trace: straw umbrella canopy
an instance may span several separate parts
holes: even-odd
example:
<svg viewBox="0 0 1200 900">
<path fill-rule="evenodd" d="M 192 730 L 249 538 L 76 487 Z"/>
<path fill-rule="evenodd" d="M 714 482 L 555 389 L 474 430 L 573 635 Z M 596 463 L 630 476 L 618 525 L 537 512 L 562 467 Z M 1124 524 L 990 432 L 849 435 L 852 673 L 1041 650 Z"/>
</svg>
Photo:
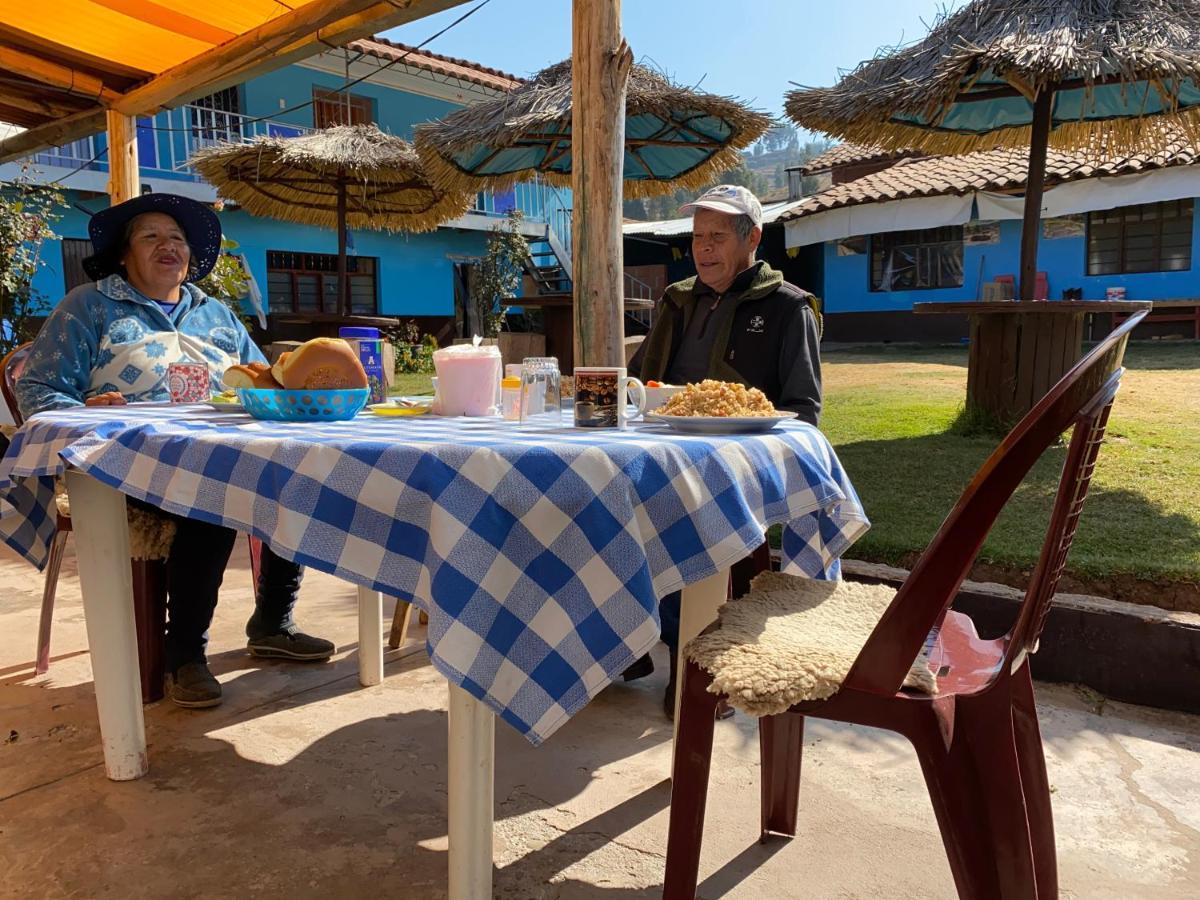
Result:
<svg viewBox="0 0 1200 900">
<path fill-rule="evenodd" d="M 451 190 L 503 189 L 538 176 L 557 186 L 571 186 L 572 148 L 572 72 L 570 59 L 545 69 L 508 94 L 477 103 L 416 129 L 414 141 L 428 172 L 438 185 Z M 626 197 L 667 195 L 677 189 L 699 187 L 740 162 L 740 150 L 757 140 L 773 124 L 768 116 L 730 98 L 679 86 L 642 65 L 631 65 L 627 86 L 623 172 Z"/>
<path fill-rule="evenodd" d="M 976 0 L 959 11 L 942 17 L 924 40 L 864 62 L 832 87 L 789 91 L 784 107 L 796 124 L 860 143 L 954 155 L 1001 146 L 1030 148 L 1022 245 L 1021 300 L 1033 300 L 1038 232 L 1048 146 L 1106 154 L 1153 150 L 1167 127 L 1195 141 L 1200 127 L 1200 4 L 1193 0 Z"/>
<path fill-rule="evenodd" d="M 412 232 L 432 231 L 442 223 L 466 213 L 472 201 L 471 195 L 443 190 L 431 185 L 411 144 L 383 132 L 373 125 L 341 125 L 295 137 L 260 137 L 249 143 L 223 144 L 197 151 L 190 161 L 217 189 L 219 194 L 255 215 L 338 230 L 338 309 L 347 312 L 346 228 Z"/>
</svg>

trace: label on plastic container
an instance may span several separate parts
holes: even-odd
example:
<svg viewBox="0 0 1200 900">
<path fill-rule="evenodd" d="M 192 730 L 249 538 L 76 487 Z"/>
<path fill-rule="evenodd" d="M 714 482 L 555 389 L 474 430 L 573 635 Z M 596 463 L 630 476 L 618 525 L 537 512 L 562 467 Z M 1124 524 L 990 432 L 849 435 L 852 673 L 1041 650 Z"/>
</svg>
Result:
<svg viewBox="0 0 1200 900">
<path fill-rule="evenodd" d="M 362 365 L 367 376 L 371 403 L 381 403 L 387 401 L 387 391 L 382 362 L 382 339 L 360 338 L 342 338 L 353 347 Z"/>
</svg>

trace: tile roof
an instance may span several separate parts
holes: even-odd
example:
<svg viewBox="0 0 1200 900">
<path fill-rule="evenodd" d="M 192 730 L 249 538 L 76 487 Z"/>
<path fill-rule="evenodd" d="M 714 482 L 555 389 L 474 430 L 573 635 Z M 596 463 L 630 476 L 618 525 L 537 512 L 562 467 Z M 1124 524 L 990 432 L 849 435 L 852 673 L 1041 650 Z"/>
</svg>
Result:
<svg viewBox="0 0 1200 900">
<path fill-rule="evenodd" d="M 425 50 L 418 50 L 407 45 L 376 36 L 371 38 L 354 41 L 347 45 L 351 49 L 388 61 L 403 58 L 403 64 L 501 91 L 508 92 L 524 82 L 517 76 L 467 60 L 441 55 Z"/>
<path fill-rule="evenodd" d="M 916 151 L 906 150 L 889 150 L 878 147 L 872 147 L 847 142 L 836 145 L 803 163 L 799 168 L 802 175 L 809 175 L 836 167 L 916 155 Z"/>
<path fill-rule="evenodd" d="M 956 156 L 944 156 L 902 160 L 883 170 L 855 180 L 838 184 L 805 199 L 780 218 L 794 219 L 834 209 L 910 198 L 965 194 L 978 191 L 1023 193 L 1027 172 L 1028 150 L 999 149 Z M 1153 170 L 1193 164 L 1200 160 L 1200 152 L 1180 138 L 1166 144 L 1163 149 L 1152 154 L 1117 155 L 1100 157 L 1050 150 L 1047 159 L 1047 186 L 1088 178 L 1130 175 Z"/>
</svg>

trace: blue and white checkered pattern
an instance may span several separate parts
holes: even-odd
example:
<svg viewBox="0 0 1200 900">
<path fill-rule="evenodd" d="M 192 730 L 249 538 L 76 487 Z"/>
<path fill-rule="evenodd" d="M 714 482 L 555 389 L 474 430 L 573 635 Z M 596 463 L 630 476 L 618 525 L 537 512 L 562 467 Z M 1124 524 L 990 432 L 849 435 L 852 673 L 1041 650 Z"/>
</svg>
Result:
<svg viewBox="0 0 1200 900">
<path fill-rule="evenodd" d="M 19 431 L 0 467 L 0 537 L 40 567 L 54 531 L 52 477 L 70 465 L 125 493 L 175 513 L 254 533 L 284 557 L 416 603 L 430 613 L 429 653 L 440 672 L 481 699 L 534 743 L 540 743 L 658 640 L 658 598 L 727 567 L 761 543 L 766 525 L 784 522 L 783 559 L 788 570 L 813 577 L 839 577 L 839 555 L 870 526 L 829 442 L 814 427 L 792 422 L 764 435 L 684 436 L 650 426 L 621 431 L 524 430 L 497 420 L 363 417 L 340 423 L 267 422 L 208 408 L 146 405 L 57 411 L 36 416 Z"/>
</svg>

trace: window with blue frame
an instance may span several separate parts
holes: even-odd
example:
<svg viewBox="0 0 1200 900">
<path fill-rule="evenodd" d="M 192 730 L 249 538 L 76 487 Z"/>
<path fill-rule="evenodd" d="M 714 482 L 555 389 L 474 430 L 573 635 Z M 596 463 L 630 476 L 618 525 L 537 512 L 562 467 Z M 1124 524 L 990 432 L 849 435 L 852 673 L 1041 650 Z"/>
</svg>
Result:
<svg viewBox="0 0 1200 900">
<path fill-rule="evenodd" d="M 964 233 L 963 226 L 957 225 L 913 231 L 882 233 L 871 236 L 870 291 L 883 292 L 962 287 L 963 283 L 963 253 Z"/>
<path fill-rule="evenodd" d="M 1107 275 L 1170 271 L 1188 271 L 1191 267 L 1193 220 L 1193 199 L 1136 205 L 1089 213 L 1087 220 L 1087 275 Z"/>
</svg>

